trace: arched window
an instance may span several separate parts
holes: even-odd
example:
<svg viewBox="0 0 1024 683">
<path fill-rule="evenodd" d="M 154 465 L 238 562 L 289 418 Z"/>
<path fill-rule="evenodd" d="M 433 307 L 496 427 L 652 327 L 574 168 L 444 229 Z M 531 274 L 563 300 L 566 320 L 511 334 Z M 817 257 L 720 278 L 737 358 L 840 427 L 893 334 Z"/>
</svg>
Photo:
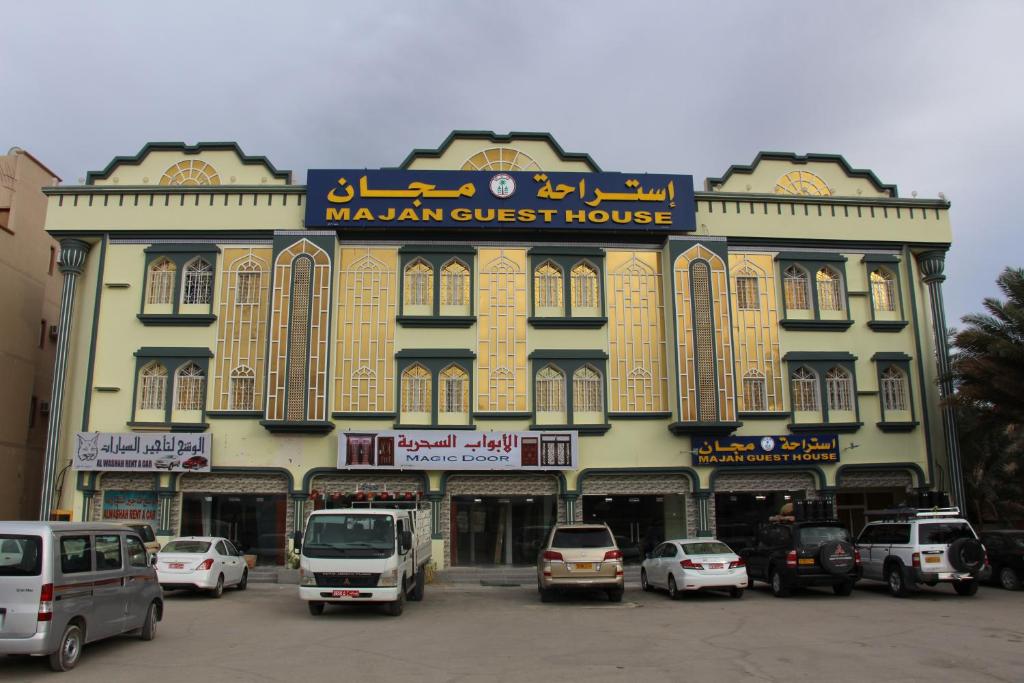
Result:
<svg viewBox="0 0 1024 683">
<path fill-rule="evenodd" d="M 424 367 L 417 363 L 408 367 L 403 371 L 401 379 L 401 410 L 405 413 L 429 413 L 431 409 L 431 388 L 432 380 L 430 372 Z"/>
<path fill-rule="evenodd" d="M 587 262 L 580 262 L 571 269 L 571 286 L 572 304 L 573 308 L 594 309 L 600 309 L 600 294 L 597 269 Z"/>
<path fill-rule="evenodd" d="M 594 368 L 588 365 L 583 365 L 573 373 L 573 412 L 587 412 L 596 413 L 603 412 L 603 383 L 600 373 Z"/>
<path fill-rule="evenodd" d="M 806 271 L 797 266 L 793 265 L 786 268 L 784 272 L 784 291 L 786 308 L 792 310 L 810 310 L 809 279 Z"/>
<path fill-rule="evenodd" d="M 756 310 L 760 308 L 758 277 L 747 269 L 746 269 L 735 278 L 735 291 L 737 303 L 738 310 Z"/>
<path fill-rule="evenodd" d="M 893 275 L 885 269 L 878 269 L 870 273 L 870 280 L 873 306 L 876 311 L 896 311 L 895 281 Z"/>
<path fill-rule="evenodd" d="M 467 266 L 458 260 L 454 259 L 445 264 L 441 270 L 441 306 L 468 306 L 470 293 L 470 272 Z"/>
<path fill-rule="evenodd" d="M 561 269 L 551 261 L 546 261 L 535 269 L 534 276 L 535 308 L 561 308 L 563 304 L 563 279 Z"/>
<path fill-rule="evenodd" d="M 230 410 L 255 410 L 255 373 L 253 369 L 243 365 L 235 368 L 230 377 Z"/>
<path fill-rule="evenodd" d="M 833 411 L 853 411 L 853 391 L 852 378 L 849 372 L 844 368 L 836 366 L 826 371 L 826 389 L 828 400 L 828 410 Z"/>
<path fill-rule="evenodd" d="M 536 412 L 565 412 L 565 376 L 560 370 L 552 366 L 546 366 L 537 373 L 536 380 Z"/>
<path fill-rule="evenodd" d="M 814 372 L 806 368 L 801 367 L 794 371 L 792 375 L 793 409 L 797 412 L 815 412 L 820 410 L 818 379 Z"/>
<path fill-rule="evenodd" d="M 149 266 L 146 304 L 160 305 L 165 304 L 172 304 L 174 299 L 174 284 L 176 269 L 174 262 L 166 258 L 162 258 L 155 261 Z"/>
<path fill-rule="evenodd" d="M 905 375 L 898 369 L 894 367 L 888 367 L 881 375 L 881 390 L 883 407 L 884 411 L 908 411 L 907 387 Z"/>
<path fill-rule="evenodd" d="M 153 362 L 144 367 L 140 374 L 139 399 L 139 410 L 156 410 L 163 411 L 165 407 L 165 400 L 168 374 L 166 368 L 158 362 Z"/>
<path fill-rule="evenodd" d="M 442 370 L 439 375 L 440 392 L 439 401 L 439 411 L 445 413 L 468 413 L 469 379 L 468 374 L 461 366 L 451 365 Z"/>
<path fill-rule="evenodd" d="M 176 370 L 174 392 L 175 396 L 173 409 L 183 411 L 198 411 L 203 409 L 205 376 L 203 370 L 194 363 L 189 363 Z"/>
<path fill-rule="evenodd" d="M 433 306 L 433 270 L 427 262 L 421 259 L 417 259 L 406 266 L 404 274 L 404 304 L 411 306 Z"/>
<path fill-rule="evenodd" d="M 756 369 L 751 369 L 743 376 L 743 402 L 745 411 L 767 411 L 767 391 L 765 374 Z"/>
<path fill-rule="evenodd" d="M 236 278 L 235 302 L 238 304 L 253 304 L 258 303 L 260 299 L 261 283 L 261 270 L 260 265 L 252 261 L 247 261 L 238 268 Z"/>
<path fill-rule="evenodd" d="M 182 288 L 182 304 L 209 304 L 211 299 L 212 279 L 213 272 L 210 264 L 205 260 L 200 258 L 189 262 L 184 269 Z"/>
<path fill-rule="evenodd" d="M 818 300 L 819 310 L 824 311 L 840 311 L 844 310 L 844 306 L 841 288 L 841 283 L 839 275 L 829 267 L 822 267 L 816 274 L 816 280 L 818 295 Z"/>
</svg>

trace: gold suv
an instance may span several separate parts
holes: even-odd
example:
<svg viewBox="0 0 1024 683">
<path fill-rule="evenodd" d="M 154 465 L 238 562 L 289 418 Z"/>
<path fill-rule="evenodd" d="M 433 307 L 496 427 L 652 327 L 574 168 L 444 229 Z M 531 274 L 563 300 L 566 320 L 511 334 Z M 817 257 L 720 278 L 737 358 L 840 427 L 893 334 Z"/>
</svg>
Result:
<svg viewBox="0 0 1024 683">
<path fill-rule="evenodd" d="M 558 524 L 551 531 L 539 554 L 537 571 L 538 591 L 543 602 L 550 602 L 556 592 L 571 590 L 604 590 L 612 602 L 620 602 L 624 591 L 623 556 L 607 524 Z"/>
</svg>

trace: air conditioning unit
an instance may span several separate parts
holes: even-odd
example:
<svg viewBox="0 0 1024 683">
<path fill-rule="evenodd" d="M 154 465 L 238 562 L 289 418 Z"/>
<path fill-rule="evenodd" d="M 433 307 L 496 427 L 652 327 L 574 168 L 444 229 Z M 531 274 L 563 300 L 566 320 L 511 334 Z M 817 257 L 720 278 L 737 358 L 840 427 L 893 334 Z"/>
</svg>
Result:
<svg viewBox="0 0 1024 683">
<path fill-rule="evenodd" d="M 58 338 L 58 325 L 49 325 L 49 335 L 50 339 L 56 341 Z"/>
<path fill-rule="evenodd" d="M 39 408 L 40 414 L 44 416 L 48 416 L 50 412 L 50 401 L 44 400 L 39 402 Z"/>
</svg>

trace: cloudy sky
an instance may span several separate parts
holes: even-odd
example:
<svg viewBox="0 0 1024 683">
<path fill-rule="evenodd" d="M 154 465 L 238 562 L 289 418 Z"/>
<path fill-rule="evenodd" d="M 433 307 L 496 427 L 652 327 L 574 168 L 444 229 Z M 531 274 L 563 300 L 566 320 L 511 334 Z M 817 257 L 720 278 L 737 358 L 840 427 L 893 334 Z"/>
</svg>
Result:
<svg viewBox="0 0 1024 683">
<path fill-rule="evenodd" d="M 605 170 L 691 173 L 700 189 L 704 177 L 720 175 L 731 163 L 750 163 L 758 150 L 841 153 L 855 166 L 872 168 L 884 182 L 897 183 L 902 196 L 935 197 L 941 190 L 951 201 L 955 240 L 947 268 L 946 302 L 950 325 L 996 291 L 993 281 L 1005 265 L 1024 266 L 1024 234 L 1014 213 L 1017 167 L 1024 158 L 1024 70 L 1020 34 L 1024 21 L 1024 2 L 868 1 L 630 2 L 206 2 L 3 3 L 0 45 L 0 147 L 21 146 L 38 156 L 69 183 L 152 140 L 236 140 L 249 154 L 264 155 L 302 181 L 307 167 L 394 166 L 414 147 L 436 147 L 452 129 L 549 130 L 567 150 L 589 152 Z"/>
</svg>

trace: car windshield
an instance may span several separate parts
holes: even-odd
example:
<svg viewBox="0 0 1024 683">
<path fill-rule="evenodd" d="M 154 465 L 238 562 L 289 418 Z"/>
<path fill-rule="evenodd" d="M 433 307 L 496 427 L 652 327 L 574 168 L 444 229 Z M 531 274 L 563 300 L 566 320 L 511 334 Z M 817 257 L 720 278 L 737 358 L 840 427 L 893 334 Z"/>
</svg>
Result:
<svg viewBox="0 0 1024 683">
<path fill-rule="evenodd" d="M 212 543 L 206 541 L 190 540 L 175 540 L 166 544 L 161 551 L 163 553 L 174 553 L 197 554 L 207 553 Z"/>
<path fill-rule="evenodd" d="M 396 536 L 394 518 L 388 515 L 352 514 L 316 515 L 310 519 L 302 545 L 302 554 L 308 557 L 386 558 L 395 552 Z"/>
<path fill-rule="evenodd" d="M 959 539 L 971 539 L 975 538 L 969 524 L 965 522 L 945 522 L 943 523 L 936 523 L 920 524 L 918 532 L 920 545 L 948 545 Z"/>
<path fill-rule="evenodd" d="M 152 528 L 148 525 L 128 525 L 139 534 L 145 543 L 150 543 L 156 540 Z"/>
<path fill-rule="evenodd" d="M 568 528 L 556 530 L 550 547 L 565 549 L 613 547 L 614 543 L 610 533 L 606 528 Z"/>
<path fill-rule="evenodd" d="M 709 554 L 731 554 L 732 550 L 725 544 L 720 542 L 699 542 L 695 543 L 690 543 L 682 544 L 683 549 L 688 555 Z"/>
<path fill-rule="evenodd" d="M 812 526 L 799 528 L 799 538 L 801 546 L 814 546 L 833 541 L 851 542 L 851 537 L 847 529 L 841 526 Z"/>
<path fill-rule="evenodd" d="M 38 576 L 41 572 L 41 538 L 37 536 L 7 535 L 0 535 L 0 576 Z"/>
</svg>

